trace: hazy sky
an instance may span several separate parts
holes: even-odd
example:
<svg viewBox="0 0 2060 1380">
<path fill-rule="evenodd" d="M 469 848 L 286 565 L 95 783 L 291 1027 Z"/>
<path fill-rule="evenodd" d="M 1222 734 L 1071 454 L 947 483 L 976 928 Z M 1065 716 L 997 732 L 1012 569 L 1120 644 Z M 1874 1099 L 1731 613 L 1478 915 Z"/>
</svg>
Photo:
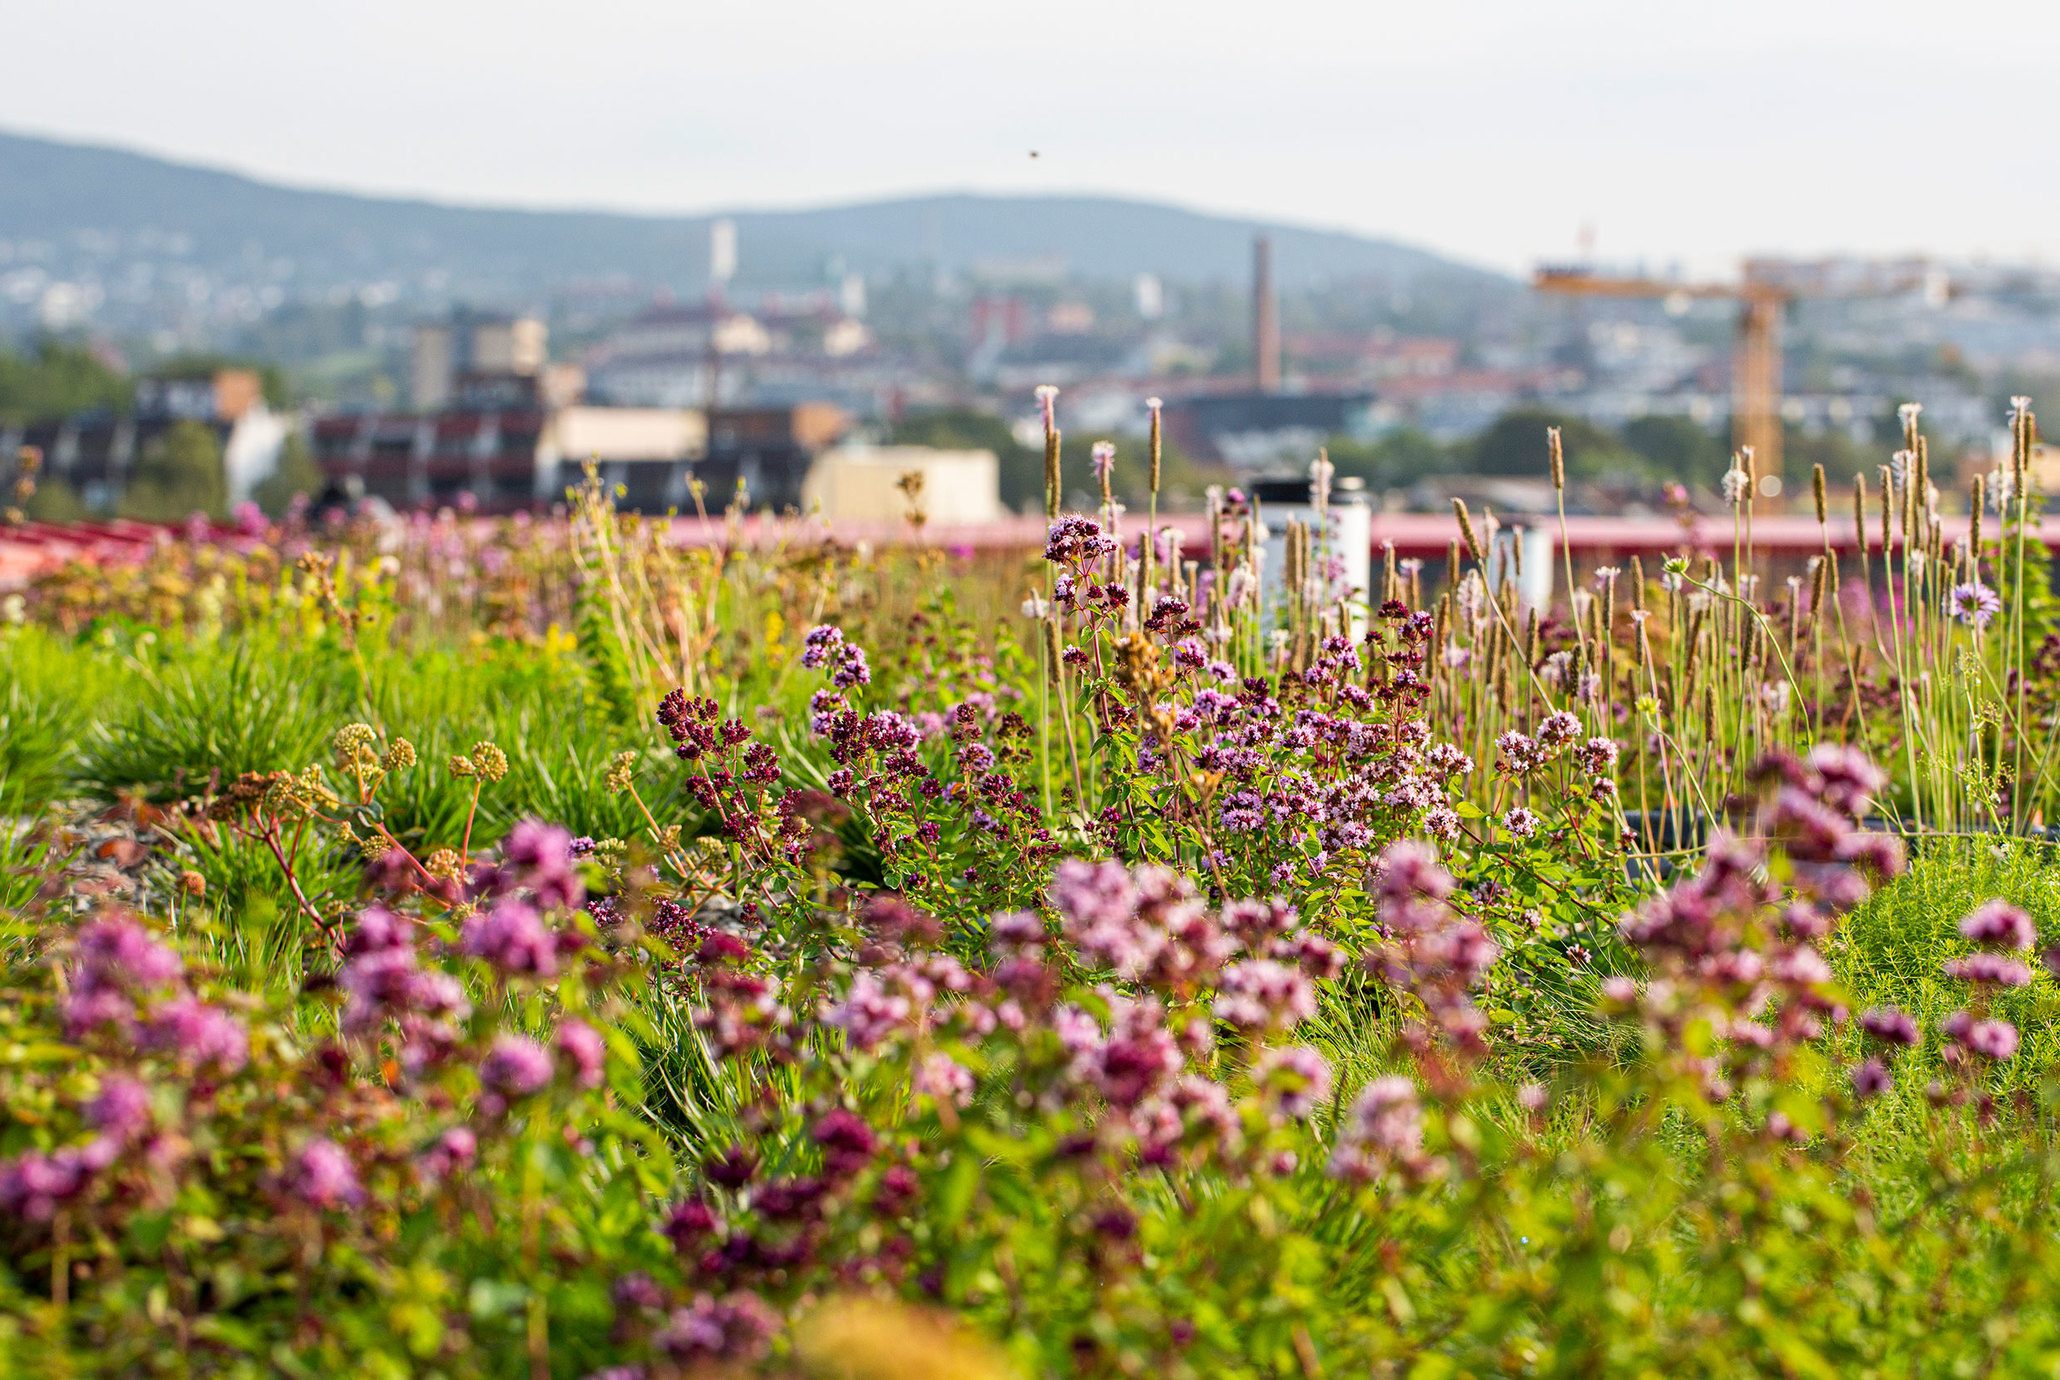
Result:
<svg viewBox="0 0 2060 1380">
<path fill-rule="evenodd" d="M 668 210 L 795 204 L 934 189 L 1106 191 L 1389 235 L 1510 269 L 1571 252 L 1588 223 L 1603 257 L 1721 268 L 1743 251 L 1902 250 L 2033 258 L 2060 235 L 2060 184 L 2050 171 L 2060 113 L 2060 5 L 1970 0 L 1834 4 L 1816 0 L 1593 0 L 1318 4 L 1292 0 L 995 4 L 985 0 L 780 3 L 775 0 L 354 0 L 63 0 L 8 6 L 0 127 L 125 145 L 304 183 L 482 201 Z"/>
</svg>

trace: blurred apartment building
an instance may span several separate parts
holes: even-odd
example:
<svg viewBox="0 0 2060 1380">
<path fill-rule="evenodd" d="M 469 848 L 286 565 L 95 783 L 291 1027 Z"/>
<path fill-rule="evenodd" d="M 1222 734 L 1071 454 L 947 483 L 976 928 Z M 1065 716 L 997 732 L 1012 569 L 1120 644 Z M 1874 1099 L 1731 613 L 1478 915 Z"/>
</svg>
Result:
<svg viewBox="0 0 2060 1380">
<path fill-rule="evenodd" d="M 584 368 L 551 361 L 545 324 L 533 318 L 460 318 L 419 329 L 410 370 L 412 408 L 340 412 L 314 418 L 309 433 L 330 501 L 378 500 L 396 509 L 464 503 L 487 513 L 529 510 L 559 502 L 591 464 L 624 508 L 650 513 L 720 511 L 741 495 L 752 509 L 801 507 L 812 497 L 835 519 L 852 503 L 871 514 L 880 506 L 864 462 L 847 457 L 832 462 L 841 477 L 810 493 L 809 476 L 852 431 L 853 414 L 832 400 L 725 401 L 711 407 L 664 400 L 691 396 L 694 345 L 713 355 L 771 355 L 775 332 L 761 320 L 720 310 L 647 312 L 625 338 L 632 347 L 613 358 L 642 358 L 653 369 L 640 389 L 631 370 L 603 371 L 619 391 L 600 393 Z M 985 484 L 986 494 L 949 496 L 955 512 L 998 513 L 993 470 L 963 463 L 939 467 L 940 481 L 958 490 Z M 834 318 L 811 314 L 816 343 L 855 340 Z M 658 369 L 661 360 L 689 371 L 676 377 Z"/>
<path fill-rule="evenodd" d="M 804 401 L 831 401 L 851 412 L 867 412 L 892 380 L 892 367 L 878 356 L 870 328 L 827 292 L 792 297 L 769 296 L 745 309 L 714 293 L 699 303 L 657 303 L 612 330 L 584 356 L 590 396 L 620 405 L 717 407 L 788 404 Z"/>
<path fill-rule="evenodd" d="M 247 500 L 259 482 L 272 473 L 293 425 L 292 418 L 269 409 L 258 374 L 246 369 L 220 369 L 207 374 L 138 379 L 132 407 L 125 411 L 98 409 L 24 426 L 0 425 L 0 454 L 12 455 L 25 445 L 40 450 L 47 473 L 65 482 L 91 509 L 111 509 L 125 489 L 138 463 L 150 447 L 179 422 L 198 422 L 211 428 L 221 446 L 230 502 Z"/>
</svg>

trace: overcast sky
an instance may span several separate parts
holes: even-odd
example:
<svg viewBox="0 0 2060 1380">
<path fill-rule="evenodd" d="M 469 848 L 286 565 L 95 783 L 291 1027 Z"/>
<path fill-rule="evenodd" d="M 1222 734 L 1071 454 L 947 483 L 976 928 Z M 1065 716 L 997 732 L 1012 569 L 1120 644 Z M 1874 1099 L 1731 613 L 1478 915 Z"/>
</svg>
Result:
<svg viewBox="0 0 2060 1380">
<path fill-rule="evenodd" d="M 984 0 L 781 3 L 777 0 L 208 0 L 61 0 L 9 7 L 0 127 L 118 144 L 301 183 L 485 202 L 671 210 L 802 204 L 938 189 L 1104 191 L 1386 235 L 1512 270 L 1571 252 L 1588 224 L 1603 258 L 1724 268 L 1743 251 L 1909 251 L 2031 259 L 2060 236 L 2060 183 L 2051 172 L 2060 107 L 2060 5 L 1983 1 L 1832 3 L 1821 0 L 1527 0 L 1372 2 L 1056 0 L 1021 7 Z"/>
</svg>

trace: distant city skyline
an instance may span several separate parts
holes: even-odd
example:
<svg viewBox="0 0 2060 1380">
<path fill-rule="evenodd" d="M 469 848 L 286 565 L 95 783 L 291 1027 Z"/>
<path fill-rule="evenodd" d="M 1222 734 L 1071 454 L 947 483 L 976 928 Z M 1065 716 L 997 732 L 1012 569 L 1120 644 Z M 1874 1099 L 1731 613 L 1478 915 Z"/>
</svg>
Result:
<svg viewBox="0 0 2060 1380">
<path fill-rule="evenodd" d="M 14 64 L 0 94 L 0 126 L 104 143 L 303 185 L 471 203 L 685 212 L 817 204 L 937 190 L 1113 193 L 1388 237 L 1510 272 L 1574 255 L 1588 226 L 1599 256 L 1722 274 L 1744 253 L 1904 253 L 2038 260 L 2060 218 L 2060 192 L 2036 158 L 2051 99 L 2044 60 L 2060 48 L 2060 12 L 2011 3 L 1867 7 L 1745 0 L 1722 13 L 1604 0 L 1547 8 L 1498 0 L 1463 7 L 1197 4 L 1156 17 L 1119 6 L 1050 2 L 1029 21 L 962 6 L 787 4 L 736 9 L 595 0 L 572 11 L 538 2 L 268 6 L 249 0 L 157 7 L 80 0 L 11 17 Z"/>
</svg>

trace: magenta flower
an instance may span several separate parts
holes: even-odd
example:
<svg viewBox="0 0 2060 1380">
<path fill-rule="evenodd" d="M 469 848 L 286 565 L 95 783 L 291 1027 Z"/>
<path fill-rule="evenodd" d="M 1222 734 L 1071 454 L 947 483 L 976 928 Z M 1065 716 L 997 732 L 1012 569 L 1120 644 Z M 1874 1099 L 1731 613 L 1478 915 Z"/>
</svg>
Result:
<svg viewBox="0 0 2060 1380">
<path fill-rule="evenodd" d="M 1946 975 L 1980 985 L 2013 988 L 2027 986 L 2031 980 L 2031 973 L 2026 964 L 2002 954 L 1983 951 L 1948 960 L 1944 967 Z"/>
<path fill-rule="evenodd" d="M 1330 1099 L 1333 1084 L 1331 1065 L 1321 1052 L 1308 1045 L 1270 1046 L 1254 1060 L 1250 1070 L 1253 1083 L 1270 1106 L 1290 1120 L 1304 1120 Z"/>
<path fill-rule="evenodd" d="M 507 975 L 531 975 L 547 979 L 557 972 L 557 946 L 536 909 L 524 901 L 508 897 L 466 921 L 460 944 L 466 955 L 483 958 Z"/>
<path fill-rule="evenodd" d="M 1992 1061 L 2000 1062 L 2013 1056 L 2019 1046 L 2019 1033 L 2013 1024 L 2003 1019 L 1976 1020 L 1967 1012 L 1961 1009 L 1948 1017 L 1943 1027 L 1947 1036 L 1970 1051 Z"/>
<path fill-rule="evenodd" d="M 515 1033 L 504 1033 L 496 1039 L 480 1066 L 481 1081 L 485 1087 L 511 1100 L 527 1097 L 539 1091 L 550 1082 L 553 1067 L 550 1054 L 533 1039 Z"/>
<path fill-rule="evenodd" d="M 1920 1037 L 1920 1031 L 1915 1021 L 1905 1013 L 1894 1007 L 1882 1007 L 1869 1010 L 1859 1018 L 1862 1029 L 1870 1036 L 1887 1044 L 1906 1047 L 1914 1046 Z"/>
<path fill-rule="evenodd" d="M 561 1062 L 577 1086 L 590 1089 L 597 1088 L 602 1083 L 605 1071 L 606 1053 L 603 1037 L 590 1024 L 574 1019 L 566 1019 L 559 1024 L 554 1040 L 554 1046 Z"/>
<path fill-rule="evenodd" d="M 1986 628 L 2002 608 L 2002 601 L 1995 591 L 1978 581 L 1957 584 L 1948 594 L 1946 604 L 1947 612 L 1955 621 L 1980 629 Z"/>
<path fill-rule="evenodd" d="M 1422 1116 L 1415 1085 L 1403 1076 L 1391 1075 L 1371 1081 L 1359 1094 L 1341 1125 L 1329 1170 L 1334 1177 L 1362 1179 L 1376 1177 L 1390 1164 L 1413 1165 L 1421 1159 L 1423 1136 Z"/>
<path fill-rule="evenodd" d="M 239 1071 L 247 1061 L 249 1051 L 248 1032 L 240 1021 L 221 1009 L 188 997 L 180 997 L 158 1008 L 142 1033 L 141 1042 L 146 1048 L 170 1053 L 190 1066 L 223 1075 Z"/>
<path fill-rule="evenodd" d="M 332 1141 L 318 1137 L 305 1145 L 292 1162 L 287 1179 L 288 1190 L 296 1197 L 321 1211 L 361 1204 L 365 1196 L 354 1165 L 344 1150 Z"/>
<path fill-rule="evenodd" d="M 2036 941 L 2036 928 L 2026 912 L 2001 900 L 1991 900 L 1979 906 L 1960 921 L 1959 932 L 1970 941 L 1992 948 L 2021 951 L 2029 950 Z"/>
<path fill-rule="evenodd" d="M 691 1305 L 677 1309 L 652 1338 L 654 1345 L 669 1357 L 681 1362 L 754 1359 L 763 1351 L 778 1323 L 770 1308 L 754 1294 L 740 1293 L 718 1300 L 706 1294 L 699 1295 Z"/>
<path fill-rule="evenodd" d="M 87 1123 L 117 1142 L 125 1144 L 136 1140 L 149 1128 L 152 1116 L 149 1090 L 144 1084 L 133 1078 L 117 1075 L 104 1079 L 100 1091 L 86 1109 Z"/>
</svg>

